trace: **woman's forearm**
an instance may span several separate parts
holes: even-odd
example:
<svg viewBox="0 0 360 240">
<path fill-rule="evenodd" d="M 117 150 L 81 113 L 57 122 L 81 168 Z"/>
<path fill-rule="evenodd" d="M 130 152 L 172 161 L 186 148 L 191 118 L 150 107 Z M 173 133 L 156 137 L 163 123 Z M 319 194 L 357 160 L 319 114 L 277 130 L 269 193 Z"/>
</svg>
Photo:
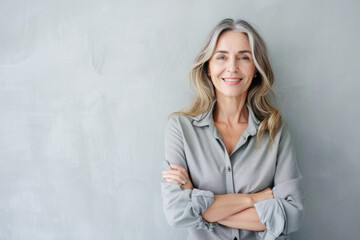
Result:
<svg viewBox="0 0 360 240">
<path fill-rule="evenodd" d="M 273 194 L 272 189 L 268 188 L 256 193 L 237 193 L 221 195 L 215 195 L 213 203 L 206 210 L 202 215 L 202 218 L 208 222 L 218 222 L 237 213 L 249 208 L 253 207 L 254 204 L 260 201 L 268 199 L 273 198 Z M 169 170 L 163 171 L 162 175 L 164 179 L 168 182 L 176 183 L 183 189 L 193 189 L 193 185 L 188 175 L 188 171 L 181 166 L 175 164 L 171 164 Z"/>
<path fill-rule="evenodd" d="M 250 194 L 228 194 L 224 195 L 214 195 L 214 201 L 210 207 L 202 214 L 203 219 L 209 222 L 217 222 L 220 220 L 224 219 L 244 210 L 252 207 L 255 202 L 254 201 Z"/>
<path fill-rule="evenodd" d="M 251 207 L 252 208 L 249 208 L 234 214 L 224 219 L 218 221 L 219 224 L 227 226 L 232 228 L 243 229 L 253 231 L 264 231 L 267 227 L 261 223 L 258 215 L 255 208 Z"/>
</svg>

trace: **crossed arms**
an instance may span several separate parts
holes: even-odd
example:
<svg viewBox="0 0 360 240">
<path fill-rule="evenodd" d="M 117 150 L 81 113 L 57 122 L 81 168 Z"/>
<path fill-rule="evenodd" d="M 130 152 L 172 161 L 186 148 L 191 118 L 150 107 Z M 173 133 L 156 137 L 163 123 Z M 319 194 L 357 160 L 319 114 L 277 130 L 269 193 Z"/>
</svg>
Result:
<svg viewBox="0 0 360 240">
<path fill-rule="evenodd" d="M 199 229 L 212 229 L 218 224 L 234 228 L 256 231 L 264 238 L 270 236 L 265 239 L 274 239 L 278 236 L 282 235 L 286 235 L 299 229 L 303 218 L 304 196 L 302 186 L 302 176 L 297 166 L 295 154 L 292 148 L 291 140 L 287 126 L 284 126 L 278 134 L 281 134 L 276 159 L 276 172 L 274 178 L 274 187 L 257 193 L 252 193 L 217 195 L 210 191 L 193 188 L 191 181 L 188 175 L 184 149 L 183 136 L 179 129 L 178 122 L 174 121 L 170 121 L 167 129 L 165 147 L 166 151 L 164 165 L 163 178 L 161 182 L 164 208 L 169 224 L 173 226 L 186 227 L 195 227 Z M 187 181 L 183 184 L 183 180 Z"/>
<path fill-rule="evenodd" d="M 268 188 L 258 193 L 248 194 L 236 194 L 214 195 L 214 200 L 210 206 L 202 215 L 202 218 L 208 222 L 218 222 L 218 223 L 229 227 L 249 230 L 254 231 L 263 231 L 267 228 L 260 221 L 259 217 L 253 205 L 260 201 L 273 198 L 272 189 Z M 182 190 L 188 189 L 192 190 L 193 186 L 191 181 L 185 168 L 175 164 L 169 166 L 172 168 L 163 172 L 163 178 L 170 183 L 175 183 L 180 186 Z M 187 183 L 182 184 L 183 181 Z"/>
</svg>

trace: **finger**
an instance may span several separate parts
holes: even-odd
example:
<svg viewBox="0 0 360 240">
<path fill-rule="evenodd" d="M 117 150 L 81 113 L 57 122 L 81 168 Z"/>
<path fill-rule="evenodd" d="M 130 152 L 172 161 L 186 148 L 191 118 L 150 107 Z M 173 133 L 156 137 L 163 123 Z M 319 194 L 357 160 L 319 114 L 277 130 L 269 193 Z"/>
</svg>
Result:
<svg viewBox="0 0 360 240">
<path fill-rule="evenodd" d="M 189 181 L 183 176 L 178 175 L 180 174 L 167 173 L 162 176 L 165 178 L 169 178 L 174 179 L 180 182 L 182 182 L 184 180 Z"/>
<path fill-rule="evenodd" d="M 170 164 L 170 167 L 173 169 L 179 170 L 181 172 L 185 173 L 186 172 L 187 174 L 187 170 L 181 166 L 176 164 Z"/>
<path fill-rule="evenodd" d="M 182 165 L 174 164 L 170 164 L 171 169 L 180 171 L 187 174 L 187 169 L 181 166 Z"/>
<path fill-rule="evenodd" d="M 181 186 L 181 182 L 178 181 L 174 179 L 170 178 L 165 178 L 166 182 L 173 183 L 174 183 Z"/>
<path fill-rule="evenodd" d="M 170 170 L 166 170 L 161 173 L 174 173 L 175 174 L 176 173 L 183 174 L 183 172 L 179 170 L 175 169 L 168 169 Z"/>
<path fill-rule="evenodd" d="M 184 174 L 184 173 L 177 170 L 168 170 L 161 173 L 164 175 L 176 175 L 183 179 L 189 180 L 189 178 L 187 174 Z"/>
<path fill-rule="evenodd" d="M 172 169 L 172 171 L 175 171 L 181 173 L 182 175 L 183 176 L 187 178 L 189 178 L 188 173 L 186 169 L 178 165 L 174 165 Z"/>
</svg>

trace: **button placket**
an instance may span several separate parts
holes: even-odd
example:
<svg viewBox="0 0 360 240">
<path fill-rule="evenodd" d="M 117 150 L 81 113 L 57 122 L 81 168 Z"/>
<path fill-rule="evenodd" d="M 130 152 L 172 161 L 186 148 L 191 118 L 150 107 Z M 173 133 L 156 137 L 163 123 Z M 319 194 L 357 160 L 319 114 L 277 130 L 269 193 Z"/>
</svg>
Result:
<svg viewBox="0 0 360 240">
<path fill-rule="evenodd" d="M 226 150 L 225 152 L 226 174 L 227 189 L 227 193 L 234 193 L 233 175 L 232 166 L 230 157 L 227 152 Z"/>
<path fill-rule="evenodd" d="M 224 144 L 220 134 L 219 133 L 214 125 L 212 125 L 211 128 L 213 128 L 213 136 L 215 137 L 222 147 L 224 152 L 224 157 L 226 176 L 226 183 L 227 193 L 234 193 L 233 175 L 232 171 L 232 167 L 230 157 Z"/>
</svg>

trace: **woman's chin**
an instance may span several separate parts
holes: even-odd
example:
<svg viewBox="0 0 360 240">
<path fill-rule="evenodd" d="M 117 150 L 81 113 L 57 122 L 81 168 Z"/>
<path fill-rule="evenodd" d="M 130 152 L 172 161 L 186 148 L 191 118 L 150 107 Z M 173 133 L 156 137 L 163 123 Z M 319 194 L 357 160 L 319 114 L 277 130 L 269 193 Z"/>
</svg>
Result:
<svg viewBox="0 0 360 240">
<path fill-rule="evenodd" d="M 225 98 L 241 98 L 245 97 L 246 99 L 247 92 L 240 91 L 242 92 L 236 91 L 238 92 L 230 91 L 226 91 L 222 92 L 217 92 L 216 95 L 218 99 L 218 97 Z"/>
</svg>

